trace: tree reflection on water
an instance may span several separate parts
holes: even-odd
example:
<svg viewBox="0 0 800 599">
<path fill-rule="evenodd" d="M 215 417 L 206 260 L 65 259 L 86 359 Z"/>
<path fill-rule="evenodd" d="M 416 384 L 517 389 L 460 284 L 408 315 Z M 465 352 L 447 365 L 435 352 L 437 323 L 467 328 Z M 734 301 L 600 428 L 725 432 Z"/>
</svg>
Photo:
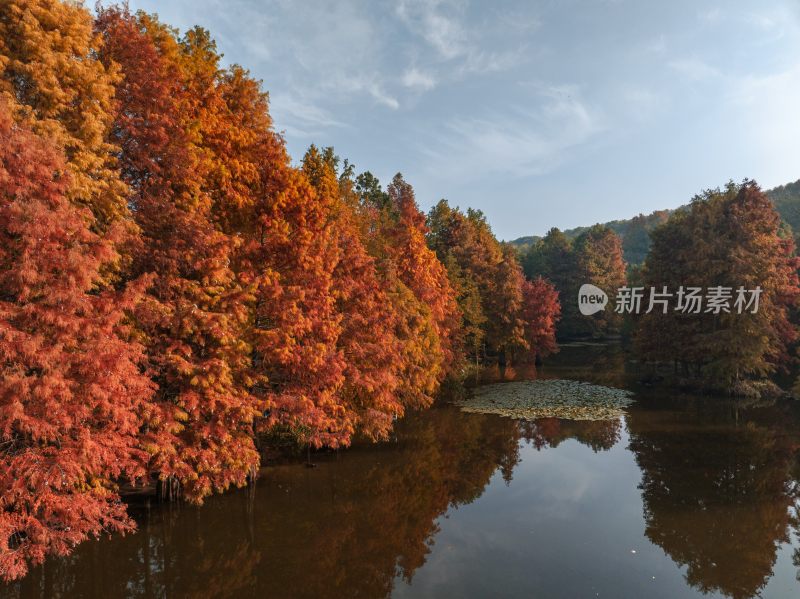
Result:
<svg viewBox="0 0 800 599">
<path fill-rule="evenodd" d="M 623 421 L 578 422 L 547 418 L 525 423 L 492 415 L 466 414 L 446 405 L 401 420 L 391 441 L 379 445 L 359 444 L 345 452 L 316 454 L 316 469 L 297 462 L 266 467 L 256 487 L 210 499 L 202 508 L 171 504 L 138 507 L 139 532 L 81 545 L 71 557 L 50 561 L 14 585 L 0 589 L 0 597 L 50 598 L 283 596 L 324 598 L 389 596 L 400 579 L 410 583 L 430 557 L 442 524 L 461 507 L 480 499 L 490 485 L 512 485 L 522 455 L 588 456 L 574 450 L 576 442 L 597 454 L 597 467 L 630 468 L 638 465 L 645 536 L 683 570 L 689 593 L 717 593 L 738 599 L 761 594 L 773 573 L 780 547 L 800 527 L 794 513 L 799 488 L 800 406 L 785 403 L 770 407 L 740 409 L 722 400 L 661 397 L 644 391 Z M 496 496 L 482 499 L 489 509 L 472 517 L 498 518 Z M 584 377 L 593 382 L 622 381 L 620 371 Z M 531 531 L 524 531 L 508 545 L 525 548 Z M 618 369 L 623 362 L 617 354 L 598 363 Z M 527 504 L 526 510 L 559 510 L 558 506 Z M 609 522 L 600 534 L 614 534 L 619 523 Z M 569 369 L 552 369 L 551 375 L 566 378 Z M 635 469 L 629 477 L 631 490 L 639 476 Z M 539 469 L 559 462 L 540 460 Z M 569 529 L 565 535 L 580 535 L 582 531 Z M 525 564 L 533 573 L 537 563 Z"/>
<path fill-rule="evenodd" d="M 495 471 L 509 482 L 519 457 L 520 428 L 514 421 L 497 417 L 466 415 L 450 407 L 412 416 L 401 422 L 392 442 L 377 446 L 360 446 L 339 454 L 319 454 L 315 459 L 319 467 L 311 470 L 295 463 L 267 468 L 256 488 L 212 499 L 199 509 L 185 506 L 156 506 L 139 514 L 140 530 L 135 534 L 83 545 L 69 558 L 52 560 L 6 591 L 18 597 L 155 597 L 168 596 L 216 597 L 237 595 L 280 596 L 290 587 L 298 597 L 380 597 L 389 594 L 397 574 L 409 580 L 426 559 L 438 530 L 437 520 L 448 508 L 470 503 L 480 496 Z"/>
<path fill-rule="evenodd" d="M 717 592 L 736 599 L 754 597 L 764 587 L 772 574 L 779 544 L 788 542 L 791 529 L 797 525 L 793 509 L 798 498 L 797 472 L 800 443 L 795 406 L 739 411 L 724 404 L 709 410 L 707 401 L 697 406 L 657 409 L 633 409 L 627 418 L 631 449 L 642 472 L 641 486 L 647 538 L 664 550 L 676 564 L 686 567 L 685 577 L 688 583 L 704 593 Z"/>
</svg>

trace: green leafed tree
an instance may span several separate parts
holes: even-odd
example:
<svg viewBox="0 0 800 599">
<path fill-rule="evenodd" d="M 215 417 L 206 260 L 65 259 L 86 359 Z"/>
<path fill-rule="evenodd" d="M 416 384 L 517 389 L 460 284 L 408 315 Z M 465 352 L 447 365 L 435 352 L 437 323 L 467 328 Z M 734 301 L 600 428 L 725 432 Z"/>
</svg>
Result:
<svg viewBox="0 0 800 599">
<path fill-rule="evenodd" d="M 613 299 L 617 290 L 626 280 L 626 267 L 620 238 L 613 230 L 603 225 L 596 225 L 584 231 L 573 241 L 557 228 L 551 229 L 546 236 L 530 247 L 523 257 L 523 267 L 529 280 L 543 277 L 552 283 L 558 291 L 561 305 L 562 316 L 558 332 L 561 337 L 595 336 L 600 337 L 619 331 L 621 321 L 613 312 Z M 585 283 L 590 283 L 604 290 L 609 295 L 610 303 L 606 310 L 591 316 L 584 316 L 579 312 L 577 300 L 580 287 Z"/>
</svg>

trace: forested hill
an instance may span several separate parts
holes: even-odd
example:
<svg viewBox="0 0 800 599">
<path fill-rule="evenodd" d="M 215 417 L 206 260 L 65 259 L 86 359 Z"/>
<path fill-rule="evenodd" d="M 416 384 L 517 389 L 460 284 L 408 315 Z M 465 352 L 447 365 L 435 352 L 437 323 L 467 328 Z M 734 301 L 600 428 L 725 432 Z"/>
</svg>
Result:
<svg viewBox="0 0 800 599">
<path fill-rule="evenodd" d="M 800 233 L 800 179 L 792 183 L 777 187 L 767 192 L 767 196 L 771 199 L 782 218 L 786 223 L 790 225 L 796 236 Z"/>
<path fill-rule="evenodd" d="M 628 264 L 639 264 L 643 262 L 647 254 L 650 243 L 648 232 L 660 224 L 666 221 L 671 213 L 684 207 L 673 210 L 659 210 L 646 215 L 640 214 L 630 219 L 614 220 L 603 224 L 611 229 L 622 238 L 624 257 Z M 771 199 L 782 218 L 792 228 L 796 236 L 800 231 L 800 179 L 794 182 L 777 187 L 766 192 L 767 196 Z M 541 238 L 537 236 L 525 236 L 508 242 L 520 250 L 524 250 Z M 568 238 L 573 239 L 590 228 L 586 226 L 563 231 Z"/>
</svg>

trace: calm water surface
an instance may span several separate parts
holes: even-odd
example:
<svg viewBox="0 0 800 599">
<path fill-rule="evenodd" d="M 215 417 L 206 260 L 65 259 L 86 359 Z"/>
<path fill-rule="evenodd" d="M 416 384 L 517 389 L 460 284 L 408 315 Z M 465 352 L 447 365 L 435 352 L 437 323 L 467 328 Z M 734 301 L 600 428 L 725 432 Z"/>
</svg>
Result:
<svg viewBox="0 0 800 599">
<path fill-rule="evenodd" d="M 403 420 L 391 442 L 312 456 L 316 469 L 293 463 L 268 467 L 255 488 L 210 499 L 201 509 L 182 505 L 138 505 L 139 533 L 82 544 L 70 558 L 49 561 L 15 586 L 0 587 L 0 597 L 108 598 L 113 597 L 597 597 L 800 597 L 800 524 L 796 518 L 800 473 L 800 405 L 744 406 L 725 401 L 638 389 L 619 347 L 571 346 L 538 372 L 540 376 L 578 379 L 635 389 L 639 400 L 621 420 L 587 423 L 550 419 L 522 423 L 500 417 L 462 413 L 450 406 L 439 407 Z"/>
</svg>

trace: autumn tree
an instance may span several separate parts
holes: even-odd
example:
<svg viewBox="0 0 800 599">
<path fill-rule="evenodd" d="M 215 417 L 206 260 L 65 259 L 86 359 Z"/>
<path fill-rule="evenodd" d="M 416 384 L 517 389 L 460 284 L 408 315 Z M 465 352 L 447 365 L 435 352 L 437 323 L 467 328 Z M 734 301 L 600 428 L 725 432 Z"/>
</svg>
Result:
<svg viewBox="0 0 800 599">
<path fill-rule="evenodd" d="M 123 72 L 117 83 L 113 135 L 120 147 L 119 166 L 132 194 L 133 212 L 141 234 L 133 266 L 134 274 L 153 273 L 153 283 L 136 315 L 159 390 L 144 444 L 153 455 L 152 467 L 163 481 L 177 481 L 188 500 L 200 501 L 212 492 L 243 485 L 259 463 L 253 440 L 253 419 L 261 412 L 249 391 L 249 348 L 244 339 L 248 318 L 244 295 L 230 267 L 235 242 L 215 227 L 211 217 L 212 202 L 196 163 L 203 161 L 202 150 L 192 143 L 185 124 L 188 87 L 176 55 L 161 51 L 151 36 L 159 32 L 152 20 L 138 19 L 122 8 L 101 9 L 96 26 L 104 41 L 101 59 L 109 66 L 117 64 Z"/>
<path fill-rule="evenodd" d="M 407 341 L 406 354 L 407 361 L 417 370 L 417 378 L 428 379 L 419 391 L 408 389 L 408 393 L 418 396 L 418 404 L 427 405 L 438 384 L 449 372 L 456 359 L 456 335 L 459 319 L 458 306 L 445 269 L 433 251 L 427 247 L 425 216 L 420 211 L 416 202 L 413 189 L 398 172 L 387 189 L 389 218 L 384 220 L 385 226 L 383 233 L 391 266 L 395 299 L 403 309 L 405 323 L 402 338 Z M 428 369 L 431 373 L 426 377 L 419 367 L 418 360 L 428 354 L 427 360 L 433 361 Z M 428 347 L 414 347 L 414 335 Z"/>
<path fill-rule="evenodd" d="M 561 308 L 558 298 L 558 293 L 553 285 L 540 277 L 532 281 L 524 280 L 522 284 L 522 293 L 523 301 L 521 318 L 524 324 L 524 337 L 529 349 L 529 354 L 536 358 L 543 358 L 558 351 L 556 340 L 556 327 L 560 318 Z"/>
<path fill-rule="evenodd" d="M 461 330 L 466 339 L 466 347 L 473 352 L 476 360 L 483 358 L 484 347 L 502 362 L 508 354 L 522 358 L 526 355 L 536 355 L 540 348 L 531 346 L 530 341 L 542 342 L 541 355 L 549 353 L 552 340 L 526 333 L 545 325 L 544 321 L 557 319 L 558 303 L 551 303 L 552 298 L 545 294 L 541 305 L 536 305 L 535 290 L 527 285 L 514 249 L 496 239 L 482 212 L 470 209 L 465 213 L 442 200 L 428 213 L 428 243 L 446 267 L 457 296 L 462 315 Z M 525 323 L 525 311 L 537 322 Z"/>
<path fill-rule="evenodd" d="M 483 213 L 479 210 L 467 209 L 465 216 L 467 225 L 472 231 L 472 247 L 468 252 L 468 261 L 479 282 L 486 319 L 486 343 L 493 353 L 497 354 L 501 362 L 516 351 L 529 349 L 523 335 L 524 324 L 521 318 L 523 273 L 520 267 L 514 250 L 509 246 L 501 244 L 494 235 Z"/>
<path fill-rule="evenodd" d="M 613 313 L 612 306 L 592 316 L 583 316 L 578 309 L 577 295 L 581 285 L 589 283 L 601 288 L 613 299 L 618 289 L 626 281 L 626 269 L 620 237 L 605 225 L 596 225 L 584 231 L 574 241 L 556 228 L 550 230 L 547 235 L 529 248 L 522 260 L 524 271 L 530 281 L 540 276 L 551 282 L 557 289 L 562 310 L 559 334 L 565 337 L 594 336 L 599 337 L 618 331 L 621 325 L 621 318 Z"/>
<path fill-rule="evenodd" d="M 789 322 L 789 311 L 797 304 L 799 292 L 797 271 L 798 265 L 792 237 L 783 234 L 779 218 L 770 201 L 753 181 L 745 181 L 739 185 L 730 183 L 723 189 L 710 190 L 694 198 L 688 210 L 674 213 L 667 223 L 652 232 L 653 243 L 643 271 L 645 287 L 667 288 L 668 292 L 677 293 L 680 288 L 699 287 L 704 297 L 710 287 L 731 288 L 727 309 L 717 310 L 703 304 L 699 311 L 676 309 L 675 305 L 665 314 L 656 309 L 641 317 L 638 330 L 638 343 L 643 355 L 652 361 L 674 362 L 685 376 L 692 376 L 717 389 L 747 392 L 748 380 L 766 376 L 789 361 L 789 348 L 797 337 L 796 327 Z M 736 310 L 735 303 L 739 286 L 746 291 L 761 288 L 757 310 L 751 305 Z"/>
<path fill-rule="evenodd" d="M 380 278 L 374 258 L 368 254 L 363 242 L 358 213 L 359 198 L 350 171 L 338 173 L 338 160 L 331 147 L 321 151 L 313 145 L 303 159 L 303 171 L 315 189 L 319 201 L 329 205 L 333 231 L 339 251 L 333 274 L 333 292 L 342 326 L 336 344 L 345 364 L 343 385 L 337 393 L 348 418 L 353 421 L 354 429 L 374 439 L 385 438 L 389 432 L 394 418 L 403 414 L 405 407 L 399 392 L 400 343 L 396 335 L 397 316 L 392 307 L 386 281 Z"/>
<path fill-rule="evenodd" d="M 138 297 L 141 285 L 132 285 L 125 294 L 98 290 L 103 266 L 116 260 L 112 227 L 104 237 L 88 229 L 91 214 L 67 200 L 71 176 L 64 160 L 40 137 L 13 123 L 8 107 L 0 107 L 0 457 L 0 574 L 5 580 L 24 576 L 29 563 L 41 563 L 47 554 L 65 555 L 78 542 L 108 531 L 127 531 L 134 527 L 118 495 L 117 484 L 122 479 L 135 480 L 145 476 L 146 457 L 139 444 L 140 416 L 151 396 L 151 382 L 143 373 L 142 346 L 131 340 L 127 314 Z"/>
<path fill-rule="evenodd" d="M 338 249 L 329 216 L 331 208 L 324 198 L 319 199 L 304 173 L 290 166 L 283 140 L 273 130 L 266 96 L 259 83 L 240 67 L 221 69 L 215 46 L 207 32 L 196 27 L 180 40 L 190 89 L 198 89 L 195 126 L 208 160 L 201 166 L 212 202 L 213 215 L 224 232 L 241 240 L 233 259 L 233 270 L 251 298 L 248 307 L 251 322 L 246 337 L 252 349 L 254 393 L 264 403 L 266 416 L 261 422 L 262 429 L 281 428 L 302 442 L 335 447 L 347 442 L 353 432 L 353 423 L 347 418 L 337 396 L 343 382 L 344 360 L 336 345 L 341 331 L 341 317 L 337 314 L 332 274 L 338 258 Z"/>
<path fill-rule="evenodd" d="M 67 195 L 74 203 L 91 208 L 95 230 L 103 231 L 113 222 L 126 219 L 128 213 L 126 191 L 114 163 L 114 149 L 107 138 L 113 118 L 114 87 L 119 75 L 116 67 L 104 65 L 96 56 L 101 42 L 93 31 L 92 15 L 79 3 L 56 0 L 10 0 L 0 3 L 0 92 L 7 100 L 16 120 L 24 123 L 64 152 L 70 177 Z"/>
<path fill-rule="evenodd" d="M 460 334 L 465 353 L 472 354 L 471 359 L 478 363 L 484 355 L 485 346 L 486 328 L 488 317 L 484 310 L 481 294 L 481 290 L 474 274 L 467 268 L 463 268 L 453 252 L 447 251 L 443 262 L 456 297 L 462 316 L 461 321 Z M 465 358 L 471 358 L 467 354 Z"/>
<path fill-rule="evenodd" d="M 428 243 L 447 270 L 449 280 L 455 292 L 461 314 L 461 323 L 460 330 L 463 340 L 464 349 L 472 354 L 471 359 L 478 363 L 484 356 L 488 317 L 486 305 L 491 285 L 489 275 L 491 258 L 487 254 L 491 249 L 481 245 L 473 225 L 460 210 L 451 208 L 446 200 L 442 200 L 430 210 L 427 219 L 427 224 L 429 228 Z"/>
<path fill-rule="evenodd" d="M 186 88 L 186 102 L 181 106 L 195 159 L 192 167 L 210 201 L 211 217 L 217 228 L 237 242 L 229 264 L 244 295 L 236 305 L 245 311 L 248 324 L 243 339 L 250 347 L 249 389 L 266 415 L 258 422 L 260 430 L 283 429 L 299 441 L 316 445 L 337 446 L 348 441 L 353 431 L 353 423 L 345 417 L 337 395 L 343 381 L 344 362 L 336 346 L 342 325 L 336 310 L 332 273 L 339 255 L 328 217 L 330 206 L 319 201 L 303 172 L 291 167 L 282 138 L 273 131 L 266 95 L 258 82 L 239 66 L 223 68 L 213 39 L 207 31 L 195 27 L 175 41 Z M 175 44 L 162 32 L 163 45 Z"/>
<path fill-rule="evenodd" d="M 525 324 L 522 313 L 524 300 L 523 293 L 523 287 L 525 280 L 523 272 L 517 261 L 515 251 L 509 245 L 503 245 L 501 249 L 501 259 L 495 269 L 492 295 L 488 298 L 488 313 L 487 342 L 498 352 L 500 363 L 504 364 L 508 356 L 513 356 L 514 352 L 519 350 L 526 351 L 531 350 L 525 337 Z"/>
<path fill-rule="evenodd" d="M 618 289 L 626 283 L 626 264 L 623 257 L 621 238 L 609 228 L 602 225 L 595 225 L 577 237 L 573 243 L 574 252 L 577 260 L 577 277 L 576 284 L 590 283 L 603 290 L 613 301 Z M 622 322 L 621 314 L 614 312 L 611 300 L 606 309 L 588 317 L 584 317 L 578 321 L 590 335 L 597 336 L 618 332 Z M 575 305 L 577 300 L 573 297 L 570 301 Z"/>
<path fill-rule="evenodd" d="M 424 407 L 430 404 L 441 382 L 456 368 L 460 353 L 459 316 L 455 295 L 444 266 L 427 246 L 425 218 L 417 206 L 412 187 L 398 174 L 385 192 L 375 176 L 367 172 L 356 176 L 353 188 L 358 198 L 357 212 L 362 223 L 362 239 L 367 252 L 375 259 L 378 276 L 387 293 L 395 324 L 394 335 L 398 341 L 400 394 L 405 405 L 411 407 Z"/>
<path fill-rule="evenodd" d="M 436 333 L 439 339 L 443 360 L 443 367 L 446 371 L 454 360 L 453 338 L 458 324 L 458 309 L 446 271 L 434 252 L 428 248 L 426 240 L 427 228 L 424 214 L 420 211 L 415 198 L 413 189 L 398 172 L 387 189 L 393 211 L 397 215 L 395 226 L 390 229 L 389 234 L 398 276 L 402 282 L 410 288 L 418 299 L 430 309 Z"/>
</svg>

